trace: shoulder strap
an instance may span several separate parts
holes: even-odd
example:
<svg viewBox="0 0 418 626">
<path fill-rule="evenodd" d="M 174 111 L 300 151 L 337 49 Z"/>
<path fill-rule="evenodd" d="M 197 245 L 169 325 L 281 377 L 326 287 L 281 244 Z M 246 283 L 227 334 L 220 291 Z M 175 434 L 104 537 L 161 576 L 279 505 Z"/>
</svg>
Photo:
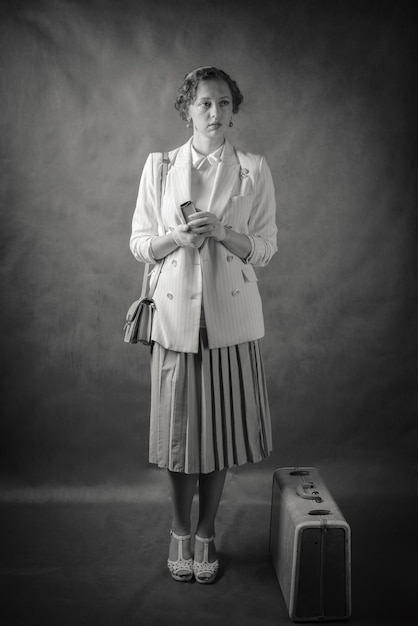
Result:
<svg viewBox="0 0 418 626">
<path fill-rule="evenodd" d="M 159 203 L 161 208 L 162 199 L 165 191 L 167 175 L 170 163 L 169 157 L 167 152 L 162 153 L 161 171 L 160 188 L 160 192 Z"/>
<path fill-rule="evenodd" d="M 167 175 L 170 163 L 167 151 L 161 154 L 161 170 L 158 202 L 159 200 L 159 207 L 161 208 L 162 199 L 165 191 Z M 146 295 L 149 271 L 150 271 L 150 264 L 146 262 L 144 269 L 141 294 L 141 298 L 144 298 Z M 148 298 L 152 298 L 158 279 L 163 264 L 161 261 L 158 265 L 157 274 L 154 283 L 154 287 L 152 292 L 148 292 Z"/>
</svg>

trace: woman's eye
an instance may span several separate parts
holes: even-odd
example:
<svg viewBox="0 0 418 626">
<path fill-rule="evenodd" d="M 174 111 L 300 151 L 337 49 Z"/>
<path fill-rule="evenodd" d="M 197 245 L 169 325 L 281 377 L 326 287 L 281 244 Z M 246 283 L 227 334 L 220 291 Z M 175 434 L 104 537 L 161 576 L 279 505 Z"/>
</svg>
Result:
<svg viewBox="0 0 418 626">
<path fill-rule="evenodd" d="M 221 105 L 224 106 L 225 106 L 229 105 L 229 101 L 227 100 L 223 100 L 225 101 L 221 101 Z"/>
</svg>

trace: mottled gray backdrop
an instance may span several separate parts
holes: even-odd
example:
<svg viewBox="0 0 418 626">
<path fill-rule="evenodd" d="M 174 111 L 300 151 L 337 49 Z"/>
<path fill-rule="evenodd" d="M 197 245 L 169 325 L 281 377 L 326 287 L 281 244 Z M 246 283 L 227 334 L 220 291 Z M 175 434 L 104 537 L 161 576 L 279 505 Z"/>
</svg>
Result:
<svg viewBox="0 0 418 626">
<path fill-rule="evenodd" d="M 274 425 L 275 453 L 263 468 L 302 464 L 334 467 L 349 488 L 410 489 L 416 467 L 417 289 L 417 86 L 414 21 L 406 3 L 378 1 L 261 0 L 257 2 L 129 0 L 19 0 L 1 3 L 1 217 L 2 481 L 5 485 L 136 483 L 147 474 L 149 370 L 147 348 L 123 344 L 122 331 L 126 309 L 138 292 L 142 267 L 132 257 L 127 244 L 140 173 L 148 152 L 171 149 L 188 140 L 188 132 L 172 105 L 183 75 L 200 64 L 220 65 L 237 80 L 246 98 L 229 137 L 237 146 L 267 155 L 277 189 L 279 251 L 267 268 L 258 272 L 264 303 L 267 333 L 263 344 Z"/>
</svg>

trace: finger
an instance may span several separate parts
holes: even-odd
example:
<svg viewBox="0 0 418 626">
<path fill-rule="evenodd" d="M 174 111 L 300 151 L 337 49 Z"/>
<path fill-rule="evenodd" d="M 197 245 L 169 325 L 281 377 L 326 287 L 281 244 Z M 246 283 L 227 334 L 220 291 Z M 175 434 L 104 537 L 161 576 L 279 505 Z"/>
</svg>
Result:
<svg viewBox="0 0 418 626">
<path fill-rule="evenodd" d="M 214 225 L 210 224 L 208 224 L 203 226 L 195 228 L 192 229 L 192 232 L 198 234 L 205 234 L 210 233 L 214 231 Z"/>
<path fill-rule="evenodd" d="M 215 222 L 211 219 L 207 218 L 203 218 L 198 220 L 194 220 L 193 223 L 189 223 L 190 229 L 194 230 L 199 227 L 207 225 L 211 225 L 214 226 Z"/>
<path fill-rule="evenodd" d="M 205 223 L 208 221 L 208 217 L 203 217 L 199 216 L 199 217 L 190 216 L 190 217 L 188 220 L 188 224 L 191 226 L 197 224 Z"/>
<path fill-rule="evenodd" d="M 203 227 L 205 227 L 208 225 L 204 222 L 202 223 L 201 223 L 190 225 L 190 230 L 191 232 L 195 232 L 199 229 Z"/>
<path fill-rule="evenodd" d="M 203 211 L 199 211 L 195 213 L 192 213 L 188 218 L 190 222 L 190 220 L 194 220 L 206 217 L 208 217 L 212 216 L 212 214 L 208 212 Z"/>
</svg>

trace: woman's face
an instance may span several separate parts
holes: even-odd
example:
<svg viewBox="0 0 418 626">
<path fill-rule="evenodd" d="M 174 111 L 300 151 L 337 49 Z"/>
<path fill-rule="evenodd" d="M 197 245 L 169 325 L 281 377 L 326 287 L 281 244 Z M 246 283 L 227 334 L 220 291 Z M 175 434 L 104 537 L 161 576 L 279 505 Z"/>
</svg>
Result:
<svg viewBox="0 0 418 626">
<path fill-rule="evenodd" d="M 195 101 L 189 105 L 188 113 L 193 122 L 194 136 L 199 136 L 199 138 L 207 138 L 211 140 L 223 138 L 232 117 L 233 102 L 231 92 L 227 83 L 222 80 L 204 80 L 199 83 L 196 93 Z"/>
</svg>

